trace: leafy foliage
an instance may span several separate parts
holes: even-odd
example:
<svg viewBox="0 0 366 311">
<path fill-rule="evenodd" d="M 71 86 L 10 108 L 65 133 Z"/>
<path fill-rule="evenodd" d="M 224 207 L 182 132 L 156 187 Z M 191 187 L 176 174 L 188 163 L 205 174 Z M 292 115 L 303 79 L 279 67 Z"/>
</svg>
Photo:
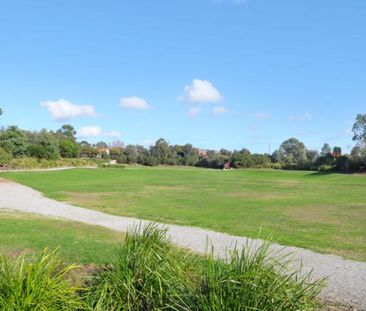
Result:
<svg viewBox="0 0 366 311">
<path fill-rule="evenodd" d="M 2 148 L 0 146 L 0 166 L 2 166 L 8 164 L 12 159 L 12 155 L 7 152 Z"/>
<path fill-rule="evenodd" d="M 253 154 L 247 149 L 236 150 L 232 151 L 224 149 L 217 151 L 196 148 L 190 144 L 180 145 L 170 145 L 165 139 L 161 138 L 148 148 L 140 145 L 125 145 L 120 141 L 113 142 L 110 146 L 105 142 L 101 141 L 95 144 L 91 144 L 86 141 L 78 143 L 76 139 L 76 131 L 72 125 L 66 124 L 56 131 L 48 131 L 44 129 L 38 132 L 25 131 L 13 126 L 0 130 L 0 147 L 15 158 L 29 156 L 39 159 L 56 160 L 60 158 L 96 158 L 106 162 L 113 160 L 121 164 L 137 164 L 149 166 L 164 165 L 171 165 L 194 166 L 218 169 L 229 168 L 264 168 L 310 170 L 323 170 L 325 166 L 330 171 L 353 171 L 366 169 L 366 114 L 358 114 L 353 128 L 354 138 L 357 144 L 351 154 L 343 157 L 341 148 L 336 146 L 332 149 L 328 142 L 324 144 L 319 155 L 317 151 L 307 149 L 304 143 L 293 137 L 286 140 L 271 154 Z M 2 163 L 5 158 L 3 153 Z"/>
<path fill-rule="evenodd" d="M 4 131 L 0 132 L 0 147 L 1 147 L 5 150 L 10 153 L 15 157 L 23 156 L 26 155 L 27 147 L 27 141 L 26 137 L 25 132 L 19 129 L 18 127 L 14 126 L 10 126 L 9 128 Z"/>
</svg>

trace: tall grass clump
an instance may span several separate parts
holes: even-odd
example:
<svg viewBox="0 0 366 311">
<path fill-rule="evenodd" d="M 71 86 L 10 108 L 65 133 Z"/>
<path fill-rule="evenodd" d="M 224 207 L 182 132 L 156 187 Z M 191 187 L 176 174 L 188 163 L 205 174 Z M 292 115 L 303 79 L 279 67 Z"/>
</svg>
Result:
<svg viewBox="0 0 366 311">
<path fill-rule="evenodd" d="M 227 261 L 215 259 L 212 252 L 204 256 L 198 256 L 184 252 L 172 246 L 167 239 L 166 231 L 160 229 L 154 225 L 150 225 L 142 229 L 138 228 L 127 234 L 125 242 L 119 247 L 117 260 L 94 278 L 86 298 L 91 309 L 96 310 L 198 310 L 207 311 L 274 310 L 278 311 L 299 310 L 316 310 L 319 306 L 316 298 L 321 288 L 320 283 L 311 281 L 310 274 L 300 277 L 299 271 L 292 271 L 289 267 L 291 263 L 284 258 L 271 258 L 269 250 L 270 245 L 266 242 L 258 248 L 247 247 L 242 250 L 237 249 L 231 252 Z"/>
<path fill-rule="evenodd" d="M 61 310 L 77 310 L 82 309 L 84 305 L 78 293 L 78 289 L 69 284 L 69 278 L 70 272 L 76 268 L 75 266 L 65 266 L 63 262 L 59 257 L 57 251 L 51 252 L 44 251 L 41 255 L 30 257 L 23 255 L 13 261 L 3 258 L 0 259 L 0 310 L 14 311 Z"/>
<path fill-rule="evenodd" d="M 247 247 L 240 251 L 237 249 L 231 252 L 228 261 L 219 261 L 214 259 L 212 254 L 205 257 L 202 263 L 200 272 L 197 296 L 197 310 L 207 311 L 210 310 L 216 311 L 233 310 L 274 310 L 278 311 L 283 310 L 317 310 L 320 304 L 315 300 L 321 289 L 321 282 L 312 282 L 310 274 L 300 277 L 298 271 L 292 271 L 288 266 L 292 263 L 284 258 L 270 258 L 269 253 L 270 243 L 265 243 L 255 250 L 253 247 Z"/>
<path fill-rule="evenodd" d="M 126 235 L 124 242 L 119 248 L 117 260 L 96 278 L 87 297 L 87 301 L 93 310 L 129 310 L 133 311 L 146 310 L 192 310 L 191 306 L 193 289 L 191 280 L 188 275 L 187 261 L 183 254 L 169 244 L 166 235 L 166 231 L 160 229 L 154 225 L 150 225 L 143 228 L 136 228 Z"/>
</svg>

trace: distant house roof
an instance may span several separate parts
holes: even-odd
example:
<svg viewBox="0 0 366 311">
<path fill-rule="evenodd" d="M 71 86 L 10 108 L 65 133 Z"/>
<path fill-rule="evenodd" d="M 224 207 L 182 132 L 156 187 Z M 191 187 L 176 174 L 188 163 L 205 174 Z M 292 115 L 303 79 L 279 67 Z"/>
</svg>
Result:
<svg viewBox="0 0 366 311">
<path fill-rule="evenodd" d="M 208 150 L 202 149 L 198 149 L 198 155 L 200 156 L 207 157 L 208 153 Z"/>
<path fill-rule="evenodd" d="M 231 169 L 232 168 L 231 163 L 230 161 L 226 162 L 224 165 L 224 169 Z"/>
</svg>

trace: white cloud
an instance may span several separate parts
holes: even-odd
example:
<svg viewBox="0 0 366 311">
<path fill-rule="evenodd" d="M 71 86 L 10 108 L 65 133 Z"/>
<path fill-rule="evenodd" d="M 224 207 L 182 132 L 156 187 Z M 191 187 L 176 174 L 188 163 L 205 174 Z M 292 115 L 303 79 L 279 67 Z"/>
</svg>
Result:
<svg viewBox="0 0 366 311">
<path fill-rule="evenodd" d="M 150 105 L 142 98 L 134 96 L 130 97 L 124 97 L 120 99 L 120 105 L 122 108 L 131 109 L 145 110 L 150 108 Z"/>
<path fill-rule="evenodd" d="M 86 126 L 88 127 L 83 127 L 78 130 L 77 133 L 77 137 L 81 138 L 96 137 L 101 136 L 102 134 L 102 129 L 98 126 Z"/>
<path fill-rule="evenodd" d="M 191 118 L 195 118 L 202 110 L 202 108 L 198 107 L 190 107 L 189 112 L 188 110 L 187 115 Z"/>
<path fill-rule="evenodd" d="M 106 132 L 104 135 L 111 138 L 117 138 L 121 137 L 121 133 L 118 131 L 109 131 L 111 132 Z"/>
<path fill-rule="evenodd" d="M 211 82 L 206 80 L 194 79 L 191 84 L 184 88 L 185 95 L 183 98 L 189 102 L 194 103 L 201 103 L 218 102 L 224 98 Z"/>
<path fill-rule="evenodd" d="M 63 99 L 60 99 L 56 101 L 47 101 L 41 102 L 41 106 L 46 108 L 51 114 L 54 120 L 59 121 L 63 121 L 68 120 L 75 117 L 82 116 L 96 116 L 95 108 L 90 105 L 77 105 Z"/>
<path fill-rule="evenodd" d="M 216 115 L 223 114 L 227 112 L 227 109 L 223 106 L 217 106 L 213 108 L 213 114 Z"/>
<path fill-rule="evenodd" d="M 307 121 L 311 120 L 312 116 L 310 113 L 305 113 L 303 114 L 293 115 L 289 115 L 288 118 L 290 121 Z"/>
<path fill-rule="evenodd" d="M 259 121 L 269 120 L 271 117 L 271 115 L 267 113 L 257 112 L 258 113 L 254 113 L 250 115 L 255 119 Z"/>
</svg>

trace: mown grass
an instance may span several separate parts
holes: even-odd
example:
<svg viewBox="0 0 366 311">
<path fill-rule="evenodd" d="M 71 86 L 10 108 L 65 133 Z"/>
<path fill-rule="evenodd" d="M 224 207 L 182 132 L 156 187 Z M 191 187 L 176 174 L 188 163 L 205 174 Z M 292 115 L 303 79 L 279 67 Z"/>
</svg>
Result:
<svg viewBox="0 0 366 311">
<path fill-rule="evenodd" d="M 64 221 L 60 219 L 49 219 L 29 214 L 0 211 L 0 255 L 14 258 L 25 252 L 28 253 L 39 252 L 46 248 L 51 249 L 60 248 L 60 254 L 68 262 L 75 262 L 79 264 L 103 263 L 111 260 L 117 243 L 123 240 L 123 235 L 100 227 L 82 224 L 75 222 Z"/>
<path fill-rule="evenodd" d="M 359 260 L 366 260 L 366 177 L 340 174 L 321 174 L 309 172 L 261 170 L 239 170 L 225 171 L 189 168 L 165 168 L 129 167 L 124 170 L 105 169 L 89 170 L 81 169 L 70 171 L 27 173 L 8 173 L 3 176 L 40 190 L 48 196 L 59 200 L 68 201 L 81 206 L 117 215 L 132 216 L 177 224 L 197 226 L 238 235 L 257 237 L 259 229 L 264 236 L 273 235 L 273 240 L 283 244 L 303 247 L 326 253 L 332 253 Z"/>
</svg>

